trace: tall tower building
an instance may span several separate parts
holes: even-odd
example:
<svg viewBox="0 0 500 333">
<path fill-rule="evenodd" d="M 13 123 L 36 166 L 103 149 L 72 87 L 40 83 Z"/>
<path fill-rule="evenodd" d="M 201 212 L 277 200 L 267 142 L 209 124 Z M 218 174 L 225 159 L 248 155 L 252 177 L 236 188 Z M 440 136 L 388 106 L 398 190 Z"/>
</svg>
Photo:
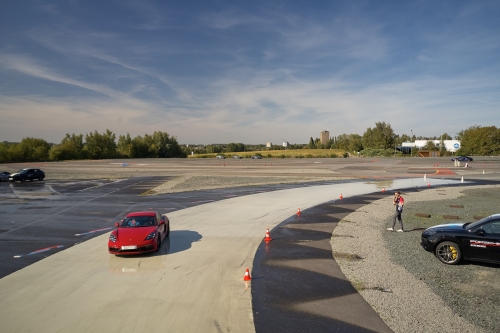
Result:
<svg viewBox="0 0 500 333">
<path fill-rule="evenodd" d="M 329 131 L 328 131 L 325 130 L 320 132 L 320 141 L 322 144 L 326 144 L 329 140 L 330 139 L 329 135 Z"/>
</svg>

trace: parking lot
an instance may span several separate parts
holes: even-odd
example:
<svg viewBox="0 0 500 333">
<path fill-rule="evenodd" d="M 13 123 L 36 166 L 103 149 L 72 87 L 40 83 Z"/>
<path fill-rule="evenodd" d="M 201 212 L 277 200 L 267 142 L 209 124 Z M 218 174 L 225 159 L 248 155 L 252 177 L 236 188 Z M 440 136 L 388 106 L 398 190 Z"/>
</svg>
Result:
<svg viewBox="0 0 500 333">
<path fill-rule="evenodd" d="M 465 183 L 472 180 L 483 184 L 500 179 L 499 166 L 495 159 L 485 158 L 467 169 L 453 167 L 453 162 L 442 159 L 317 159 L 236 161 L 190 160 L 137 160 L 125 166 L 119 161 L 49 163 L 37 166 L 46 172 L 48 178 L 44 182 L 0 183 L 0 195 L 2 220 L 0 238 L 2 271 L 4 290 L 12 290 L 3 299 L 14 300 L 28 308 L 41 306 L 39 302 L 26 299 L 15 292 L 37 287 L 17 284 L 12 292 L 13 276 L 20 277 L 15 281 L 26 281 L 38 273 L 37 285 L 67 283 L 67 288 L 61 291 L 79 293 L 92 287 L 92 277 L 81 286 L 70 281 L 72 273 L 62 280 L 46 271 L 50 267 L 79 274 L 78 281 L 89 274 L 88 268 L 96 263 L 94 273 L 101 277 L 102 287 L 109 288 L 107 274 L 124 276 L 123 278 L 110 280 L 128 290 L 134 287 L 135 276 L 147 275 L 149 280 L 159 278 L 168 292 L 163 302 L 175 305 L 169 295 L 177 294 L 185 300 L 178 312 L 170 305 L 165 311 L 171 314 L 187 311 L 191 294 L 214 283 L 228 289 L 216 297 L 212 294 L 202 298 L 200 311 L 217 305 L 222 307 L 197 323 L 189 323 L 180 319 L 175 323 L 163 318 L 160 322 L 179 328 L 196 327 L 219 333 L 221 327 L 253 327 L 252 321 L 241 320 L 252 312 L 248 305 L 252 298 L 244 291 L 240 300 L 233 299 L 241 290 L 241 266 L 251 266 L 257 248 L 262 239 L 262 229 L 278 225 L 294 214 L 298 206 L 306 210 L 320 203 L 339 199 L 340 192 L 347 198 L 365 193 L 404 187 L 424 186 L 423 174 L 432 186 L 440 186 L 442 176 L 459 183 L 464 176 Z M 106 251 L 105 240 L 114 222 L 127 212 L 136 210 L 154 210 L 169 214 L 174 226 L 171 239 L 162 250 L 161 254 L 126 261 L 113 259 Z M 40 302 L 54 302 L 69 309 L 76 306 L 76 299 L 63 297 L 55 289 L 49 294 L 45 293 Z M 18 327 L 21 317 L 9 301 L 2 301 L 2 307 L 9 306 L 11 317 L 8 328 L 21 327 L 27 328 L 40 322 L 35 319 Z M 169 287 L 183 285 L 187 275 L 194 278 L 189 295 Z M 173 192 L 165 194 L 147 192 L 173 182 L 179 182 L 169 188 Z M 96 327 L 104 328 L 111 323 L 107 319 L 115 312 L 106 311 Z M 230 247 L 230 251 L 220 259 L 213 256 L 224 243 Z M 76 318 L 70 315 L 59 324 L 67 327 L 73 325 Z M 83 316 L 92 322 L 94 316 L 91 308 L 84 307 Z M 220 316 L 225 311 L 235 307 L 230 305 L 238 304 L 238 311 L 228 317 Z M 45 317 L 55 315 L 57 308 L 47 308 L 39 314 Z M 129 321 L 119 324 L 129 328 L 136 325 Z M 4 165 L 10 170 L 25 166 L 19 165 Z M 102 304 L 116 304 L 117 300 L 110 298 Z M 220 266 L 220 278 L 211 270 Z M 169 272 L 170 280 L 160 276 L 162 272 Z M 193 255 L 200 259 L 187 266 Z M 141 323 L 140 328 L 152 328 L 149 323 Z M 207 189 L 206 183 L 207 178 L 215 179 Z M 81 267 L 73 268 L 71 262 L 80 263 Z M 366 186 L 366 191 L 350 190 Z M 276 184 L 268 184 L 269 179 L 276 179 Z M 37 294 L 43 291 L 32 289 L 31 293 Z M 232 301 L 222 306 L 223 299 Z M 24 267 L 30 269 L 14 273 Z"/>
</svg>

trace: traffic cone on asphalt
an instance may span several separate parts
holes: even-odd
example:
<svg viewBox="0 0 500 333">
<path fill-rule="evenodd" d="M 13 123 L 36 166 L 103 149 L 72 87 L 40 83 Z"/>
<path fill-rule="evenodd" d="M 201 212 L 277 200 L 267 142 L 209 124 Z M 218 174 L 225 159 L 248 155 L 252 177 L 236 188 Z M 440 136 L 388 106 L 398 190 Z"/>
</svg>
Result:
<svg viewBox="0 0 500 333">
<path fill-rule="evenodd" d="M 341 192 L 340 197 L 340 199 L 343 199 L 343 196 Z"/>
<path fill-rule="evenodd" d="M 382 193 L 385 193 L 385 188 L 383 188 L 382 191 Z"/>
<path fill-rule="evenodd" d="M 297 214 L 298 215 L 302 214 L 301 213 L 300 207 L 299 209 L 298 207 Z"/>
<path fill-rule="evenodd" d="M 432 186 L 430 184 L 430 181 L 427 185 L 428 187 Z"/>
<path fill-rule="evenodd" d="M 244 277 L 244 281 L 250 281 L 251 279 L 250 275 L 249 270 L 250 269 L 246 268 L 245 276 Z"/>
<path fill-rule="evenodd" d="M 266 229 L 266 234 L 264 240 L 267 242 L 271 241 L 272 239 L 270 236 L 270 234 L 269 229 Z"/>
</svg>

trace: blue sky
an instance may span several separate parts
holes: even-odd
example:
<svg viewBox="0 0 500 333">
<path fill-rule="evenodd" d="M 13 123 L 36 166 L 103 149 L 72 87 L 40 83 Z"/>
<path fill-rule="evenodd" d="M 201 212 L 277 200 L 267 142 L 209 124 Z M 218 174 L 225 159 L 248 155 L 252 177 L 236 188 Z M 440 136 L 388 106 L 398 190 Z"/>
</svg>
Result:
<svg viewBox="0 0 500 333">
<path fill-rule="evenodd" d="M 453 135 L 471 125 L 500 126 L 500 1 L 147 1 L 82 1 L 3 1 L 0 17 L 0 141 L 19 141 L 24 137 L 38 137 L 57 143 L 68 133 L 103 132 L 107 127 L 118 134 L 141 135 L 159 130 L 176 136 L 181 143 L 245 142 L 250 143 L 281 142 L 282 138 L 292 143 L 307 143 L 310 137 L 319 137 L 320 130 L 329 130 L 331 135 L 346 133 L 361 133 L 379 121 L 389 122 L 397 134 L 432 136 L 445 132 Z"/>
</svg>

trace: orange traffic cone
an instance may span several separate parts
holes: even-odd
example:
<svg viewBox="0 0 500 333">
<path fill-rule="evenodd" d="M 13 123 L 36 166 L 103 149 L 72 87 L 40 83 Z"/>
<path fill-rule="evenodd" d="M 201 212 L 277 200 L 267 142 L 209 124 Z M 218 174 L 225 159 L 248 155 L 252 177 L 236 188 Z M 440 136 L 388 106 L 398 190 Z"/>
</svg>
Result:
<svg viewBox="0 0 500 333">
<path fill-rule="evenodd" d="M 430 184 L 430 181 L 427 185 L 428 187 L 432 186 Z"/>
<path fill-rule="evenodd" d="M 340 199 L 343 199 L 343 196 L 341 192 L 340 197 Z"/>
<path fill-rule="evenodd" d="M 300 207 L 299 209 L 298 207 L 297 214 L 298 215 L 302 214 L 301 213 Z"/>
<path fill-rule="evenodd" d="M 385 193 L 385 188 L 384 189 L 383 187 L 382 192 Z"/>
<path fill-rule="evenodd" d="M 246 268 L 245 276 L 244 277 L 244 281 L 248 281 L 251 280 L 250 273 L 249 274 L 249 270 L 250 269 Z"/>
<path fill-rule="evenodd" d="M 269 229 L 266 229 L 266 233 L 264 241 L 265 240 L 267 242 L 271 241 L 272 239 L 270 236 L 270 234 Z"/>
</svg>

